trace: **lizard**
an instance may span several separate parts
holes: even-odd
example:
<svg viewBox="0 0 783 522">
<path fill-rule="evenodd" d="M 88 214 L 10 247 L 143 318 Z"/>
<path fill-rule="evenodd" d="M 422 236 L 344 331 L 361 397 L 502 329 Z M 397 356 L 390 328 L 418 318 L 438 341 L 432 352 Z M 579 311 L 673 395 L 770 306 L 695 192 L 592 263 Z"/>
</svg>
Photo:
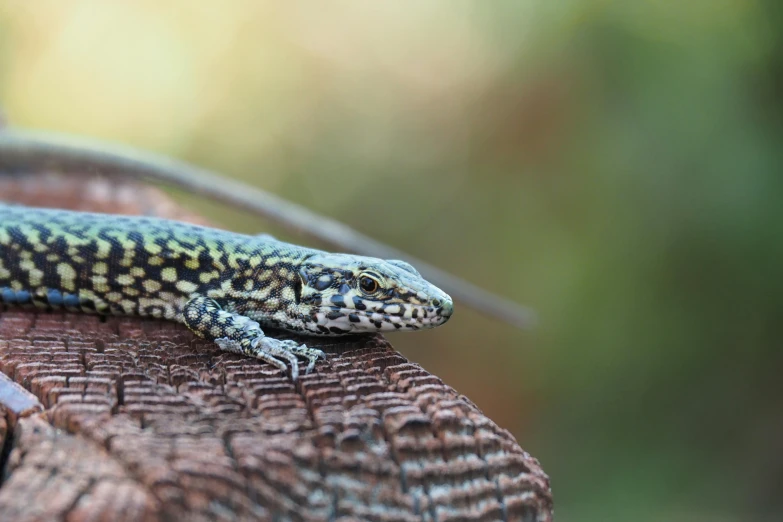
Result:
<svg viewBox="0 0 783 522">
<path fill-rule="evenodd" d="M 299 357 L 308 361 L 305 373 L 310 373 L 318 360 L 327 358 L 324 352 L 289 339 L 279 339 L 266 334 L 264 328 L 271 327 L 298 334 L 328 336 L 387 331 L 414 331 L 444 324 L 454 312 L 451 297 L 422 277 L 414 267 L 403 261 L 328 252 L 279 241 L 268 235 L 254 236 L 153 217 L 115 215 L 28 207 L 0 203 L 0 304 L 106 315 L 135 315 L 179 322 L 187 326 L 196 336 L 215 342 L 221 350 L 247 355 L 268 362 L 284 372 L 289 368 L 293 382 L 299 378 Z"/>
</svg>

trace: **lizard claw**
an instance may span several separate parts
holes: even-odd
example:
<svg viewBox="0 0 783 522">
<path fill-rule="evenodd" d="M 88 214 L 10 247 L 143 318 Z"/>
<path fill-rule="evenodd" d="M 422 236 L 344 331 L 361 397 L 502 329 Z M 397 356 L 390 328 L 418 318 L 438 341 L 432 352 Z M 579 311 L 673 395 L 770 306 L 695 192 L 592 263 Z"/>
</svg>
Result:
<svg viewBox="0 0 783 522">
<path fill-rule="evenodd" d="M 304 374 L 309 374 L 314 370 L 316 362 L 320 359 L 326 359 L 326 354 L 321 350 L 310 348 L 303 344 L 300 344 L 292 340 L 281 340 L 272 338 L 265 336 L 259 336 L 252 340 L 250 344 L 253 348 L 252 352 L 248 354 L 271 363 L 284 371 L 286 367 L 285 360 L 291 368 L 291 376 L 293 381 L 297 381 L 299 374 L 299 366 L 297 357 L 301 357 L 309 361 Z"/>
</svg>

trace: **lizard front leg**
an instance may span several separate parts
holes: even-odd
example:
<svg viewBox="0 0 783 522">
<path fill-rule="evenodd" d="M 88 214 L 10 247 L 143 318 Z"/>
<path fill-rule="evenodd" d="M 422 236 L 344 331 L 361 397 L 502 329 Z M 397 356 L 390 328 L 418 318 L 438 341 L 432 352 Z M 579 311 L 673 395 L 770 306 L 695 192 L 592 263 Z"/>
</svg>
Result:
<svg viewBox="0 0 783 522">
<path fill-rule="evenodd" d="M 250 356 L 266 361 L 284 371 L 286 370 L 286 360 L 291 367 L 291 375 L 293 382 L 298 379 L 299 371 L 297 355 L 306 358 L 309 362 L 305 373 L 311 373 L 317 360 L 327 356 L 323 351 L 307 347 L 290 340 L 280 340 L 266 336 L 258 323 L 245 316 L 223 310 L 215 300 L 205 297 L 194 297 L 187 302 L 183 310 L 185 324 L 193 333 L 202 338 L 214 341 L 223 350 Z"/>
</svg>

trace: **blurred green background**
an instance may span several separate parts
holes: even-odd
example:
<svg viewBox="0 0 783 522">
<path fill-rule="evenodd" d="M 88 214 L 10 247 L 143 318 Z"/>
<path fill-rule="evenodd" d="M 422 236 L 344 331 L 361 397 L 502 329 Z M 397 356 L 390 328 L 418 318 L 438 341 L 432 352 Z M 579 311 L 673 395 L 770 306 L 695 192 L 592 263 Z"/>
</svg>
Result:
<svg viewBox="0 0 783 522">
<path fill-rule="evenodd" d="M 783 39 L 778 1 L 723 0 L 665 1 L 331 2 L 327 5 L 238 1 L 228 3 L 150 2 L 4 2 L 0 4 L 0 102 L 12 124 L 115 140 L 178 157 L 255 184 L 350 225 L 495 292 L 535 307 L 542 320 L 536 331 L 520 332 L 459 306 L 449 325 L 427 333 L 389 336 L 400 350 L 473 400 L 540 460 L 551 477 L 558 521 L 783 521 L 783 352 L 779 338 L 783 306 L 783 95 Z M 186 200 L 220 225 L 244 231 L 267 231 L 298 241 L 275 226 L 218 205 Z"/>
</svg>

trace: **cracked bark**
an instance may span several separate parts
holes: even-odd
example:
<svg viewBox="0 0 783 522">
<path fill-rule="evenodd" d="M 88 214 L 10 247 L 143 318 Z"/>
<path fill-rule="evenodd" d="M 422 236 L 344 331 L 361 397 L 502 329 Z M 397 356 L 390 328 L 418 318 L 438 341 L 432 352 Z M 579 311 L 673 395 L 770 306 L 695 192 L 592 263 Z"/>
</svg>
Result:
<svg viewBox="0 0 783 522">
<path fill-rule="evenodd" d="M 0 485 L 0 520 L 130 521 L 135 520 L 376 520 L 380 521 L 465 520 L 552 521 L 552 503 L 548 480 L 537 461 L 521 449 L 509 432 L 498 427 L 465 397 L 395 351 L 382 336 L 314 340 L 329 356 L 327 363 L 295 384 L 268 364 L 219 351 L 214 345 L 197 339 L 182 326 L 154 320 L 0 309 L 0 436 L 3 442 L 3 481 Z M 135 184 L 46 173 L 0 179 L 0 199 L 32 205 L 160 216 L 203 223 L 201 219 L 180 209 L 156 189 Z"/>
</svg>

